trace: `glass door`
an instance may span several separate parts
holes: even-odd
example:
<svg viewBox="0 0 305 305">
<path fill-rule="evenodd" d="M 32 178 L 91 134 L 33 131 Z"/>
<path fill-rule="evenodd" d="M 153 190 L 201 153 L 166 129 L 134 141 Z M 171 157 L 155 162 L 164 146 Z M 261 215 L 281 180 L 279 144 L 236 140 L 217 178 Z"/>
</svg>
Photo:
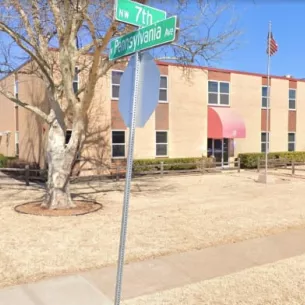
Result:
<svg viewBox="0 0 305 305">
<path fill-rule="evenodd" d="M 213 140 L 214 142 L 214 155 L 217 165 L 222 164 L 222 140 L 220 139 L 215 139 Z"/>
<path fill-rule="evenodd" d="M 222 140 L 222 144 L 223 158 L 222 166 L 229 166 L 229 140 L 230 139 L 226 138 Z"/>
<path fill-rule="evenodd" d="M 207 151 L 208 153 L 208 157 L 214 156 L 217 164 L 222 167 L 230 165 L 229 164 L 229 139 L 225 138 L 226 139 L 213 139 L 209 138 L 208 141 L 208 147 Z"/>
</svg>

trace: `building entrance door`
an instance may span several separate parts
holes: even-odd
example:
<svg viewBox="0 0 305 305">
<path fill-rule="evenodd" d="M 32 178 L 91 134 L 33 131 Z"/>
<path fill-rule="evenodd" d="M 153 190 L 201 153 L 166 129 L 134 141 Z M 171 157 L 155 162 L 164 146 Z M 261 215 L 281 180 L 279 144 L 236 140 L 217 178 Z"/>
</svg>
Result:
<svg viewBox="0 0 305 305">
<path fill-rule="evenodd" d="M 218 164 L 222 167 L 228 166 L 229 164 L 229 139 L 225 138 L 226 139 L 213 139 L 209 138 L 208 141 L 208 150 L 207 148 L 208 153 L 208 157 L 213 156 L 214 156 L 217 163 Z"/>
</svg>

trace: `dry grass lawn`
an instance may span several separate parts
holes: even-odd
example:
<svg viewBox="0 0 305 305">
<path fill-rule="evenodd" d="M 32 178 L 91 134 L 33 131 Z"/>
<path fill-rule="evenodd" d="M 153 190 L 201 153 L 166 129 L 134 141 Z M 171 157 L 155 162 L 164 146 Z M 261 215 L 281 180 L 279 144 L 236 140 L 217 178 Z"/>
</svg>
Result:
<svg viewBox="0 0 305 305">
<path fill-rule="evenodd" d="M 305 227 L 305 198 L 304 180 L 278 180 L 278 183 L 267 185 L 257 184 L 253 180 L 257 175 L 253 173 L 234 174 L 154 178 L 147 178 L 134 181 L 130 206 L 126 262 L 141 260 L 177 252 L 181 252 L 258 237 L 298 227 Z M 78 194 L 77 199 L 93 198 L 104 204 L 104 209 L 92 214 L 73 217 L 47 217 L 24 215 L 14 212 L 13 207 L 28 200 L 38 200 L 43 192 L 37 188 L 27 189 L 22 186 L 0 188 L 0 287 L 38 280 L 49 276 L 73 272 L 115 264 L 117 259 L 117 250 L 118 246 L 124 183 L 94 182 L 74 185 L 73 192 Z"/>
<path fill-rule="evenodd" d="M 197 283 L 150 295 L 140 297 L 123 302 L 124 305 L 171 305 L 175 304 L 196 305 L 305 305 L 305 272 L 305 255 L 302 256 L 295 257 L 272 264 L 248 269 L 241 272 Z"/>
</svg>

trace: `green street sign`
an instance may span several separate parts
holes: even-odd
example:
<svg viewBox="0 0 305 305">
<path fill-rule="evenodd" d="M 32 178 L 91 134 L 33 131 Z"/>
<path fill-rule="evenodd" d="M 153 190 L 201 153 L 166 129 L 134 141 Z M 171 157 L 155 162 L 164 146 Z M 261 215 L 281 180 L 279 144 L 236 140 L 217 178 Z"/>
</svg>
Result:
<svg viewBox="0 0 305 305">
<path fill-rule="evenodd" d="M 150 25 L 159 21 L 166 19 L 166 12 L 158 9 L 135 2 L 127 0 L 117 0 L 115 11 L 115 19 L 121 22 L 141 27 Z"/>
<path fill-rule="evenodd" d="M 174 16 L 164 20 L 142 28 L 138 30 L 117 38 L 111 41 L 110 46 L 110 52 L 109 59 L 114 60 L 134 53 L 140 51 L 149 49 L 172 42 L 176 40 L 177 22 L 177 18 L 178 17 Z"/>
</svg>

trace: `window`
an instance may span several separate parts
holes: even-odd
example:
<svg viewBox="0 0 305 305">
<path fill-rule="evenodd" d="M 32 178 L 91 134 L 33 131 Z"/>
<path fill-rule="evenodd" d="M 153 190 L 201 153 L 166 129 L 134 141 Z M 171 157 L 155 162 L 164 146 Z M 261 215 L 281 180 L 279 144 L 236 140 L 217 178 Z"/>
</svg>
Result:
<svg viewBox="0 0 305 305">
<path fill-rule="evenodd" d="M 125 156 L 125 131 L 112 131 L 112 157 L 115 158 L 124 158 Z"/>
<path fill-rule="evenodd" d="M 267 108 L 268 92 L 268 86 L 262 86 L 262 108 Z M 269 108 L 270 106 L 270 100 L 269 102 Z"/>
<path fill-rule="evenodd" d="M 65 140 L 65 144 L 66 146 L 69 142 L 72 134 L 72 130 L 66 130 Z"/>
<path fill-rule="evenodd" d="M 75 94 L 78 92 L 79 88 L 79 71 L 78 67 L 75 67 L 75 72 L 73 80 L 73 90 Z"/>
<path fill-rule="evenodd" d="M 261 152 L 266 152 L 266 150 L 267 148 L 269 152 L 269 132 L 262 132 L 261 135 Z"/>
<path fill-rule="evenodd" d="M 168 135 L 167 131 L 157 131 L 156 134 L 156 156 L 167 156 L 168 152 L 167 145 L 168 147 Z"/>
<path fill-rule="evenodd" d="M 112 89 L 111 95 L 112 99 L 119 99 L 120 80 L 123 73 L 122 71 L 114 70 L 112 71 L 111 80 L 111 91 Z M 159 102 L 167 102 L 168 100 L 168 80 L 167 76 L 161 76 L 160 79 Z"/>
<path fill-rule="evenodd" d="M 66 130 L 65 140 L 65 144 L 66 146 L 69 142 L 72 134 L 72 130 L 68 129 L 69 130 Z M 81 156 L 80 155 L 80 151 L 78 151 L 77 154 L 76 159 L 79 160 Z"/>
<path fill-rule="evenodd" d="M 112 71 L 112 76 L 111 80 L 112 88 L 112 99 L 118 99 L 119 97 L 120 80 L 123 73 L 122 71 Z"/>
<path fill-rule="evenodd" d="M 296 89 L 289 89 L 289 110 L 295 110 L 296 108 Z"/>
<path fill-rule="evenodd" d="M 167 88 L 168 84 L 167 80 L 167 76 L 161 76 L 160 79 L 160 84 L 159 97 L 159 101 L 163 102 L 167 102 L 168 101 L 167 92 Z"/>
<path fill-rule="evenodd" d="M 288 151 L 295 151 L 295 133 L 293 132 L 289 133 L 288 134 Z"/>
<path fill-rule="evenodd" d="M 230 84 L 227 82 L 209 81 L 208 84 L 208 104 L 213 105 L 229 105 Z"/>
</svg>

